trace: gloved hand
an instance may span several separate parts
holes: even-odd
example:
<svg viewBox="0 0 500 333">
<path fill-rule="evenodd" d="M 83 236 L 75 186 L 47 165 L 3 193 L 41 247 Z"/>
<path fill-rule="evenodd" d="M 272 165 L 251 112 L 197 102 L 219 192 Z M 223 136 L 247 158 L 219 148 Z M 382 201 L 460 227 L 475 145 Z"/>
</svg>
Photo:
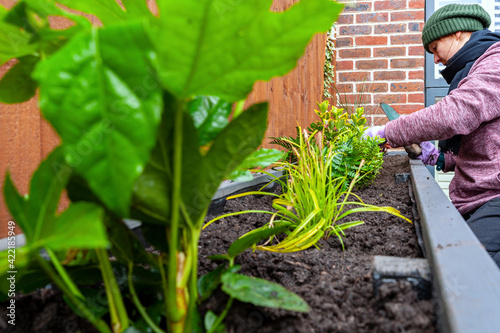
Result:
<svg viewBox="0 0 500 333">
<path fill-rule="evenodd" d="M 363 136 L 372 137 L 378 136 L 383 139 L 385 139 L 385 125 L 383 126 L 373 126 L 368 128 L 363 135 Z"/>
<path fill-rule="evenodd" d="M 422 150 L 422 154 L 416 157 L 417 159 L 422 160 L 422 162 L 426 165 L 430 165 L 434 166 L 437 162 L 440 154 L 438 149 L 436 148 L 434 144 L 428 141 L 426 141 L 419 144 Z"/>
</svg>

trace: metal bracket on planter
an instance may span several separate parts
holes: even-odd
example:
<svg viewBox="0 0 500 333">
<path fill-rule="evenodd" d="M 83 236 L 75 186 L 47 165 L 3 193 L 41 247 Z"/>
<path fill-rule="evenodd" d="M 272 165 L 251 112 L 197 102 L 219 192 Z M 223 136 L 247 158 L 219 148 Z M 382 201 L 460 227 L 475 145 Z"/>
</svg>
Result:
<svg viewBox="0 0 500 333">
<path fill-rule="evenodd" d="M 265 174 L 255 174 L 253 180 L 248 182 L 237 182 L 229 180 L 223 181 L 219 187 L 215 195 L 213 196 L 211 205 L 210 206 L 208 212 L 209 215 L 213 215 L 222 214 L 223 212 L 227 197 L 234 194 L 246 192 L 252 190 L 257 190 L 270 181 L 273 178 Z M 282 174 L 282 171 L 276 170 L 272 170 L 270 173 L 279 178 Z M 270 187 L 265 189 L 267 191 L 271 191 L 277 184 L 275 181 Z"/>
<path fill-rule="evenodd" d="M 379 294 L 379 289 L 382 284 L 387 283 L 392 283 L 398 280 L 404 280 L 409 282 L 417 293 L 419 299 L 430 299 L 432 296 L 432 279 L 429 265 L 426 259 L 418 258 L 405 258 L 386 256 L 375 256 L 373 262 L 373 271 L 374 295 L 376 298 Z"/>
<path fill-rule="evenodd" d="M 396 183 L 403 183 L 407 182 L 410 177 L 410 173 L 400 173 L 395 175 L 395 179 Z"/>
</svg>

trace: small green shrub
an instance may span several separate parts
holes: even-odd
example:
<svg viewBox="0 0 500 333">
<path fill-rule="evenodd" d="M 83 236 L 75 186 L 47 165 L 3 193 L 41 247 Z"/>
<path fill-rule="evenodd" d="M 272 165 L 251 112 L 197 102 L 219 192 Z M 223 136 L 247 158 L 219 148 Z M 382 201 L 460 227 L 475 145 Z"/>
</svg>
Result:
<svg viewBox="0 0 500 333">
<path fill-rule="evenodd" d="M 380 139 L 364 136 L 364 133 L 367 128 L 363 108 L 357 108 L 354 113 L 350 114 L 343 109 L 332 106 L 329 110 L 329 101 L 324 101 L 318 104 L 319 110 L 315 110 L 315 112 L 321 120 L 311 123 L 307 129 L 309 135 L 311 136 L 315 133 L 321 133 L 322 146 L 332 146 L 335 154 L 331 156 L 332 159 L 331 178 L 347 177 L 343 188 L 345 191 L 355 176 L 358 169 L 360 168 L 359 178 L 357 181 L 357 186 L 364 186 L 371 183 L 375 178 L 381 169 L 383 162 L 383 152 L 380 148 L 381 141 Z M 295 138 L 287 137 L 272 138 L 271 143 L 279 145 L 288 150 L 285 158 L 289 163 L 297 163 L 297 157 L 293 151 L 292 146 L 299 142 L 300 131 L 297 126 L 297 135 Z M 319 143 L 313 138 L 309 144 L 316 145 Z M 365 163 L 360 167 L 362 159 Z"/>
</svg>

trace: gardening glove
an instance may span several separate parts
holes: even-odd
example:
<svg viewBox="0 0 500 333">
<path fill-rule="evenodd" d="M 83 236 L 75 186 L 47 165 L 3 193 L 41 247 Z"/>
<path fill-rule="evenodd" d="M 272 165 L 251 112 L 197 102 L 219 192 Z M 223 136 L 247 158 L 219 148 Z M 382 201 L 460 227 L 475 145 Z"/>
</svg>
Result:
<svg viewBox="0 0 500 333">
<path fill-rule="evenodd" d="M 363 135 L 363 136 L 368 137 L 372 137 L 378 136 L 383 139 L 385 139 L 385 126 L 372 126 L 367 129 Z"/>
<path fill-rule="evenodd" d="M 433 143 L 429 142 L 430 141 L 426 141 L 419 144 L 421 148 L 422 152 L 423 153 L 415 158 L 423 161 L 422 162 L 426 165 L 430 165 L 434 166 L 437 162 L 440 154 L 438 150 Z"/>
</svg>

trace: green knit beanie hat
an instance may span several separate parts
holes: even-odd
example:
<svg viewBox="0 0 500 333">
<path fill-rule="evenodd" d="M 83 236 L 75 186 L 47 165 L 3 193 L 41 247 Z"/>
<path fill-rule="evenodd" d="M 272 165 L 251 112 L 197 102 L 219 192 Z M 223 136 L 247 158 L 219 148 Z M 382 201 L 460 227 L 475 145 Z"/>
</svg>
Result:
<svg viewBox="0 0 500 333">
<path fill-rule="evenodd" d="M 471 32 L 485 29 L 489 27 L 491 20 L 489 15 L 480 5 L 474 4 L 449 4 L 435 11 L 427 21 L 424 26 L 422 33 L 422 42 L 424 47 L 427 52 L 432 53 L 428 47 L 430 43 L 442 37 L 447 36 L 459 31 L 469 31 Z"/>
</svg>

